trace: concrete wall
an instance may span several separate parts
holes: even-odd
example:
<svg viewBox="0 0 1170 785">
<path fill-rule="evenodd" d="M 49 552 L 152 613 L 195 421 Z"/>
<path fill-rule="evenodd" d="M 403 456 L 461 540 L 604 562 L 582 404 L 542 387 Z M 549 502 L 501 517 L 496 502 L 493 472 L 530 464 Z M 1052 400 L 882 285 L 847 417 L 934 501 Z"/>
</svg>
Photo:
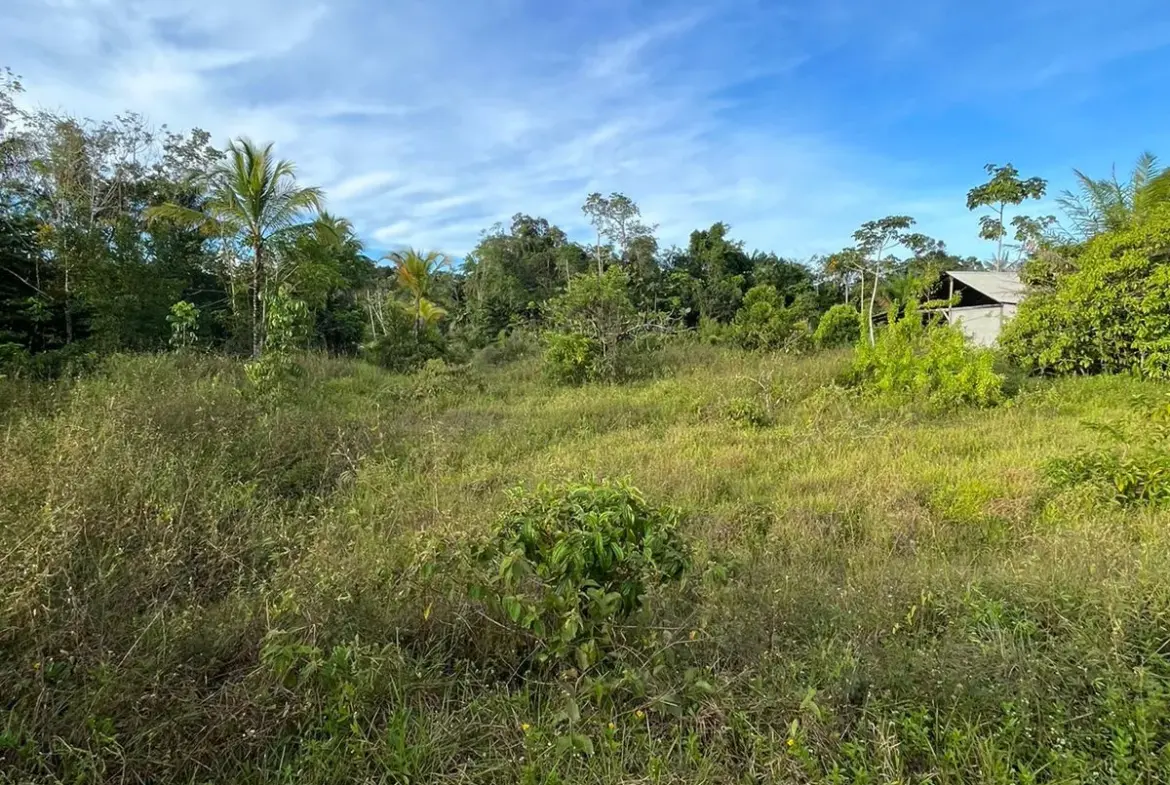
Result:
<svg viewBox="0 0 1170 785">
<path fill-rule="evenodd" d="M 1005 306 L 997 304 L 988 306 L 977 306 L 952 308 L 948 310 L 948 320 L 953 324 L 957 324 L 977 345 L 990 346 L 996 342 L 1005 318 L 1010 318 L 1010 314 L 1005 314 Z M 1014 314 L 1015 306 L 1009 306 Z"/>
</svg>

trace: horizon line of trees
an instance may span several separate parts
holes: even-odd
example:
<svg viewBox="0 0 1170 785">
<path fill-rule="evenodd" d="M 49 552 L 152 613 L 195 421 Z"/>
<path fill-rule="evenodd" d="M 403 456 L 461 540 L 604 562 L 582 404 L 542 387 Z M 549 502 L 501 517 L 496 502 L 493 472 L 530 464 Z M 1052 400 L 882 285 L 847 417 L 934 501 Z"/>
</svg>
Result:
<svg viewBox="0 0 1170 785">
<path fill-rule="evenodd" d="M 547 219 L 520 213 L 488 230 L 458 268 L 441 251 L 404 249 L 372 260 L 348 220 L 328 212 L 322 190 L 299 183 L 294 163 L 277 157 L 272 146 L 240 138 L 217 150 L 206 131 L 152 130 L 134 113 L 95 123 L 44 110 L 26 111 L 18 107 L 19 79 L 0 71 L 0 364 L 50 374 L 95 352 L 159 350 L 178 343 L 258 358 L 266 352 L 273 319 L 299 318 L 298 343 L 337 354 L 363 354 L 387 367 L 406 370 L 452 349 L 484 347 L 521 325 L 553 325 L 557 308 L 578 276 L 603 277 L 616 268 L 620 295 L 640 321 L 722 335 L 755 349 L 802 346 L 831 306 L 853 307 L 869 343 L 875 338 L 875 317 L 929 297 L 942 269 L 1018 268 L 1031 284 L 1050 287 L 1076 267 L 1075 260 L 1093 237 L 1125 228 L 1170 199 L 1170 177 L 1151 154 L 1143 154 L 1129 179 L 1093 179 L 1076 170 L 1080 190 L 1057 199 L 1072 225 L 1064 229 L 1053 216 L 1006 218 L 1009 210 L 1046 195 L 1046 181 L 1022 177 L 1012 164 L 986 166 L 988 180 L 967 193 L 967 208 L 982 211 L 977 234 L 996 246 L 988 261 L 953 256 L 942 241 L 915 231 L 913 216 L 896 215 L 865 222 L 842 251 L 802 262 L 744 247 L 721 221 L 692 232 L 686 247 L 662 248 L 635 201 L 621 193 L 587 195 L 581 208 L 594 232 L 588 243 L 575 242 Z"/>
</svg>

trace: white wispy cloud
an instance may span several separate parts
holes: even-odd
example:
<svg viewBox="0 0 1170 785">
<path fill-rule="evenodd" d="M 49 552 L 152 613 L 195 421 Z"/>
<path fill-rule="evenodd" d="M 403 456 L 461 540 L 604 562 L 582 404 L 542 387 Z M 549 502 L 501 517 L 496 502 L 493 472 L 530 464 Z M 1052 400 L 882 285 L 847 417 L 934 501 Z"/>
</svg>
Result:
<svg viewBox="0 0 1170 785">
<path fill-rule="evenodd" d="M 580 205 L 587 192 L 621 190 L 637 200 L 665 243 L 685 243 L 690 230 L 724 219 L 748 245 L 799 255 L 839 248 L 859 221 L 926 203 L 925 230 L 963 226 L 962 194 L 931 180 L 930 165 L 915 167 L 857 142 L 858 134 L 838 133 L 843 118 L 825 118 L 806 66 L 829 61 L 863 39 L 888 49 L 891 36 L 872 34 L 880 18 L 849 3 L 783 4 L 746 0 L 660 3 L 653 9 L 616 0 L 548 4 L 529 0 L 337 0 L 6 0 L 0 32 L 0 58 L 24 76 L 32 101 L 98 119 L 128 108 L 175 127 L 203 126 L 221 142 L 239 134 L 276 142 L 279 154 L 296 160 L 302 178 L 325 187 L 333 211 L 349 216 L 372 246 L 420 245 L 462 254 L 473 246 L 481 230 L 520 211 L 545 217 L 585 237 Z M 910 49 L 930 37 L 905 31 L 898 45 Z"/>
</svg>

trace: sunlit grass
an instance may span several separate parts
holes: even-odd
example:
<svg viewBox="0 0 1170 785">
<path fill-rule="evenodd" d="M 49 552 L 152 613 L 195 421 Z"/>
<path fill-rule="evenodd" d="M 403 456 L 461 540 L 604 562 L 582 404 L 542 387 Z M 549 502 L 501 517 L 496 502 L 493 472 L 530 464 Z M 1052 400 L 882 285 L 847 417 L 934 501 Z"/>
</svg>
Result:
<svg viewBox="0 0 1170 785">
<path fill-rule="evenodd" d="M 927 414 L 873 405 L 834 383 L 849 360 L 843 352 L 792 359 L 682 343 L 671 347 L 657 377 L 625 386 L 552 387 L 531 361 L 397 378 L 365 365 L 311 357 L 302 386 L 279 403 L 250 396 L 236 363 L 215 358 L 115 357 L 100 373 L 37 398 L 28 388 L 0 390 L 0 777 L 51 781 L 724 782 L 738 781 L 1156 782 L 1170 774 L 1168 512 L 1156 507 L 1117 508 L 1086 488 L 1056 489 L 1041 471 L 1049 460 L 1103 445 L 1091 422 L 1113 422 L 1163 394 L 1159 386 L 1122 377 L 1035 382 L 1000 408 Z M 508 636 L 477 615 L 458 568 L 429 579 L 419 569 L 485 537 L 512 486 L 624 477 L 655 502 L 680 507 L 703 570 L 731 563 L 729 582 L 696 580 L 693 596 L 652 598 L 653 627 L 678 630 L 688 664 L 714 688 L 675 718 L 648 696 L 581 704 L 573 730 L 592 739 L 592 756 L 557 751 L 569 683 L 500 671 L 511 655 Z M 272 663 L 277 656 L 300 657 L 296 677 L 276 678 Z M 747 403 L 759 422 L 737 417 Z"/>
</svg>

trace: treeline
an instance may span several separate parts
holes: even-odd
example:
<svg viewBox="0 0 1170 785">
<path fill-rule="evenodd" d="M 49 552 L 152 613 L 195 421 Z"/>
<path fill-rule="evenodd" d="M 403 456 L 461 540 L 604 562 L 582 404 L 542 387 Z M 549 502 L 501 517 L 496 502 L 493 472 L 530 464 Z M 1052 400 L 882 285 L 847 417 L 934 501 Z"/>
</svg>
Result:
<svg viewBox="0 0 1170 785">
<path fill-rule="evenodd" d="M 1011 356 L 1026 368 L 1049 371 L 1161 367 L 1165 337 L 1158 297 L 1141 288 L 1159 277 L 1165 240 L 1157 227 L 1120 237 L 1162 211 L 1168 180 L 1152 156 L 1143 156 L 1129 181 L 1095 180 L 1078 172 L 1082 190 L 1062 196 L 1068 227 L 1052 216 L 1007 218 L 1009 209 L 1045 195 L 1045 180 L 1021 177 L 1015 167 L 988 165 L 988 180 L 968 193 L 967 208 L 982 211 L 977 232 L 996 247 L 989 262 L 952 256 L 941 241 L 916 232 L 911 216 L 890 216 L 864 223 L 841 252 L 802 261 L 744 248 L 723 222 L 693 231 L 685 248 L 662 247 L 634 201 L 621 193 L 587 195 L 582 208 L 594 232 L 578 241 L 544 218 L 520 214 L 486 231 L 477 246 L 457 263 L 440 251 L 404 249 L 373 260 L 346 219 L 329 213 L 322 190 L 299 182 L 293 163 L 278 158 L 271 147 L 240 139 L 219 150 L 202 129 L 181 133 L 151 128 L 136 114 L 96 123 L 53 112 L 20 110 L 15 100 L 22 87 L 10 71 L 0 82 L 0 365 L 8 372 L 52 376 L 107 352 L 193 347 L 252 357 L 304 348 L 365 357 L 393 370 L 408 370 L 434 358 L 459 358 L 520 333 L 541 333 L 553 375 L 572 380 L 620 377 L 637 345 L 680 330 L 754 349 L 798 351 L 876 338 L 877 327 L 934 295 L 941 270 L 1019 267 L 1028 282 L 1052 295 L 1030 300 L 1004 341 Z M 1119 251 L 1145 259 L 1143 271 L 1127 268 L 1129 298 L 1086 329 L 1082 311 L 1102 305 L 1114 273 L 1096 269 Z M 1133 307 L 1149 317 L 1107 347 L 1089 333 L 1127 319 Z M 1120 238 L 1118 247 L 1095 244 L 1101 235 Z"/>
</svg>

